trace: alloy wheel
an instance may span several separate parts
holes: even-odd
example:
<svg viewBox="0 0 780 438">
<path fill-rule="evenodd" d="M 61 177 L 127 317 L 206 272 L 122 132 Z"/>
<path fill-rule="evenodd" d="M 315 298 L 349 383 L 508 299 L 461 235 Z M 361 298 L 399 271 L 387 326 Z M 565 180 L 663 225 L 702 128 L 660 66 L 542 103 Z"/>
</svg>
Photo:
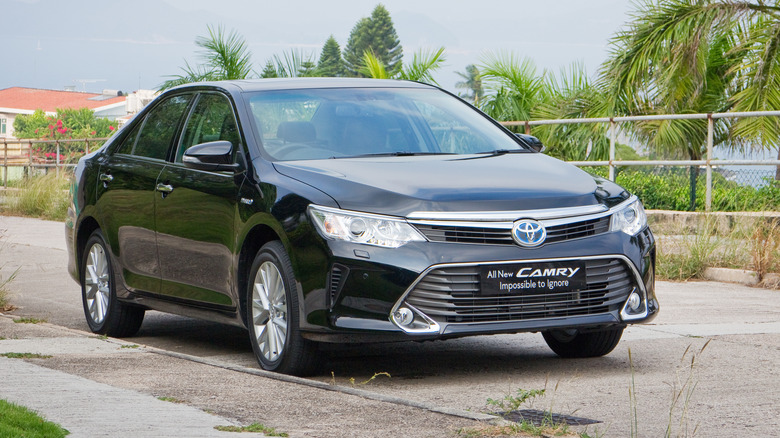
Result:
<svg viewBox="0 0 780 438">
<path fill-rule="evenodd" d="M 259 268 L 255 277 L 252 298 L 252 323 L 254 327 L 255 341 L 266 360 L 270 362 L 276 361 L 282 355 L 287 335 L 288 324 L 287 311 L 287 302 L 284 282 L 281 273 L 274 263 L 266 260 Z"/>
<path fill-rule="evenodd" d="M 104 320 L 106 316 L 109 304 L 110 292 L 110 278 L 109 267 L 106 254 L 103 247 L 98 244 L 94 244 L 89 251 L 85 272 L 85 290 L 86 302 L 90 318 L 97 324 L 101 324 Z"/>
</svg>

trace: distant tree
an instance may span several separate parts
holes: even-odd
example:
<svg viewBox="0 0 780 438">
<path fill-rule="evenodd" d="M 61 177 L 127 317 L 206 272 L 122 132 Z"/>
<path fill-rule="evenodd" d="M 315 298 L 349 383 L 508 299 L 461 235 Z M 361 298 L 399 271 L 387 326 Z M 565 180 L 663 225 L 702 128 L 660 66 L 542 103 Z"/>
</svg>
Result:
<svg viewBox="0 0 780 438">
<path fill-rule="evenodd" d="M 265 65 L 263 70 L 260 75 L 261 78 L 275 78 L 279 77 L 277 73 L 277 70 L 275 64 L 270 60 L 268 60 Z"/>
<path fill-rule="evenodd" d="M 370 49 L 370 38 L 369 34 L 370 18 L 363 17 L 353 26 L 344 51 L 344 62 L 346 71 L 349 76 L 361 76 L 360 70 L 363 66 L 363 54 Z"/>
<path fill-rule="evenodd" d="M 302 62 L 297 72 L 297 77 L 311 77 L 318 76 L 317 71 L 317 65 L 310 59 Z"/>
<path fill-rule="evenodd" d="M 465 67 L 466 73 L 458 72 L 455 73 L 465 80 L 455 83 L 456 88 L 466 89 L 470 91 L 460 95 L 464 98 L 470 100 L 476 107 L 484 94 L 484 90 L 483 88 L 479 70 L 475 65 L 470 64 Z"/>
<path fill-rule="evenodd" d="M 202 49 L 200 53 L 203 63 L 193 67 L 186 60 L 182 75 L 173 75 L 171 79 L 164 82 L 160 87 L 160 91 L 187 83 L 218 80 L 243 79 L 249 77 L 252 71 L 251 64 L 251 55 L 248 51 L 246 43 L 243 37 L 233 30 L 227 35 L 221 26 L 214 28 L 207 26 L 209 37 L 196 37 L 195 44 Z"/>
<path fill-rule="evenodd" d="M 378 4 L 373 11 L 370 18 L 362 18 L 356 23 L 351 32 L 344 53 L 344 60 L 348 74 L 352 76 L 361 76 L 364 68 L 364 54 L 369 51 L 382 63 L 386 71 L 392 76 L 397 74 L 401 71 L 403 50 L 388 11 L 382 4 Z"/>
<path fill-rule="evenodd" d="M 325 43 L 322 50 L 317 67 L 317 72 L 318 76 L 329 77 L 336 77 L 343 76 L 345 72 L 344 63 L 342 58 L 340 46 L 333 36 L 331 35 Z"/>
</svg>

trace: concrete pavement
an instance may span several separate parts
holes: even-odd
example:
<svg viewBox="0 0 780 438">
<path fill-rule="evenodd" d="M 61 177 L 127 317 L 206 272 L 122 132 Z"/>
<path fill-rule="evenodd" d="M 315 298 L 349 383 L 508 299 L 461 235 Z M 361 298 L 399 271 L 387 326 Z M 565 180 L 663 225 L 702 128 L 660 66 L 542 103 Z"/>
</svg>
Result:
<svg viewBox="0 0 780 438">
<path fill-rule="evenodd" d="M 535 407 L 603 421 L 592 436 L 619 437 L 629 435 L 628 381 L 636 381 L 640 436 L 662 436 L 670 417 L 669 394 L 688 375 L 695 375 L 697 386 L 687 408 L 686 425 L 699 426 L 697 436 L 718 437 L 747 436 L 780 436 L 780 308 L 779 292 L 715 282 L 657 283 L 662 312 L 652 324 L 629 327 L 616 351 L 603 358 L 565 361 L 553 356 L 537 334 L 503 335 L 425 343 L 329 347 L 322 374 L 306 381 L 268 374 L 257 368 L 243 330 L 150 312 L 138 337 L 126 340 L 98 339 L 87 333 L 77 285 L 64 272 L 65 255 L 61 223 L 0 217 L 0 230 L 6 229 L 0 260 L 3 275 L 20 267 L 18 278 L 11 286 L 13 303 L 22 307 L 13 314 L 46 318 L 51 324 L 18 324 L 0 316 L 0 351 L 52 353 L 51 359 L 13 360 L 38 367 L 25 370 L 30 373 L 56 371 L 121 390 L 116 400 L 126 391 L 160 402 L 156 397 L 172 397 L 197 410 L 218 415 L 222 424 L 258 422 L 294 436 L 417 437 L 453 436 L 459 427 L 470 426 L 486 409 L 485 400 L 514 392 L 516 388 L 530 389 L 554 386 Z M 145 415 L 124 422 L 138 422 L 132 436 L 158 436 L 166 431 L 165 425 L 149 426 Z M 112 427 L 112 407 L 85 420 Z M 47 393 L 36 390 L 47 381 L 31 382 L 30 404 Z M 360 385 L 373 375 L 383 370 L 393 375 Z M 5 374 L 0 363 L 0 380 L 14 380 L 19 372 Z M 693 372 L 689 359 L 696 352 L 698 365 Z M 11 392 L 0 385 L 0 398 Z M 208 424 L 202 433 L 214 433 Z M 633 367 L 627 357 L 632 350 Z"/>
</svg>

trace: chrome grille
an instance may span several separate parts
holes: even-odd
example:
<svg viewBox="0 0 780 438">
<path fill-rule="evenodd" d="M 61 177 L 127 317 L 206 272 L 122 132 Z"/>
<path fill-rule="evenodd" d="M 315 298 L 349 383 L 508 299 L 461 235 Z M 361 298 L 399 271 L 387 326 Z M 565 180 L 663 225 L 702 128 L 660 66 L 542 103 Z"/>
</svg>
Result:
<svg viewBox="0 0 780 438">
<path fill-rule="evenodd" d="M 413 225 L 431 241 L 440 242 L 503 245 L 511 245 L 515 244 L 511 236 L 511 228 L 495 228 L 468 226 L 436 225 L 427 224 L 415 224 Z M 610 216 L 559 225 L 546 227 L 547 233 L 546 243 L 553 243 L 601 234 L 609 231 Z"/>
<path fill-rule="evenodd" d="M 406 298 L 405 301 L 438 322 L 455 323 L 464 323 L 510 321 L 602 314 L 617 310 L 626 300 L 635 283 L 630 271 L 620 259 L 585 259 L 587 287 L 580 291 L 542 293 L 533 291 L 525 291 L 503 296 L 481 296 L 479 270 L 478 266 L 446 267 L 430 271 L 415 287 Z"/>
</svg>

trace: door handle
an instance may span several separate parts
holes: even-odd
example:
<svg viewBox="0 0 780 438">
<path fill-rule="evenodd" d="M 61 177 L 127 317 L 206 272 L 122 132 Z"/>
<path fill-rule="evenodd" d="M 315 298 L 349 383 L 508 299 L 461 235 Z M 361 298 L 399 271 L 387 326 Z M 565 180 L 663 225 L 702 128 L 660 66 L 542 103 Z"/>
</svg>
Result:
<svg viewBox="0 0 780 438">
<path fill-rule="evenodd" d="M 156 187 L 156 191 L 158 191 L 164 194 L 165 195 L 171 193 L 174 189 L 172 185 L 166 184 L 158 183 Z"/>
<path fill-rule="evenodd" d="M 100 181 L 105 182 L 110 182 L 114 180 L 113 176 L 109 174 L 101 173 L 99 177 Z"/>
</svg>

